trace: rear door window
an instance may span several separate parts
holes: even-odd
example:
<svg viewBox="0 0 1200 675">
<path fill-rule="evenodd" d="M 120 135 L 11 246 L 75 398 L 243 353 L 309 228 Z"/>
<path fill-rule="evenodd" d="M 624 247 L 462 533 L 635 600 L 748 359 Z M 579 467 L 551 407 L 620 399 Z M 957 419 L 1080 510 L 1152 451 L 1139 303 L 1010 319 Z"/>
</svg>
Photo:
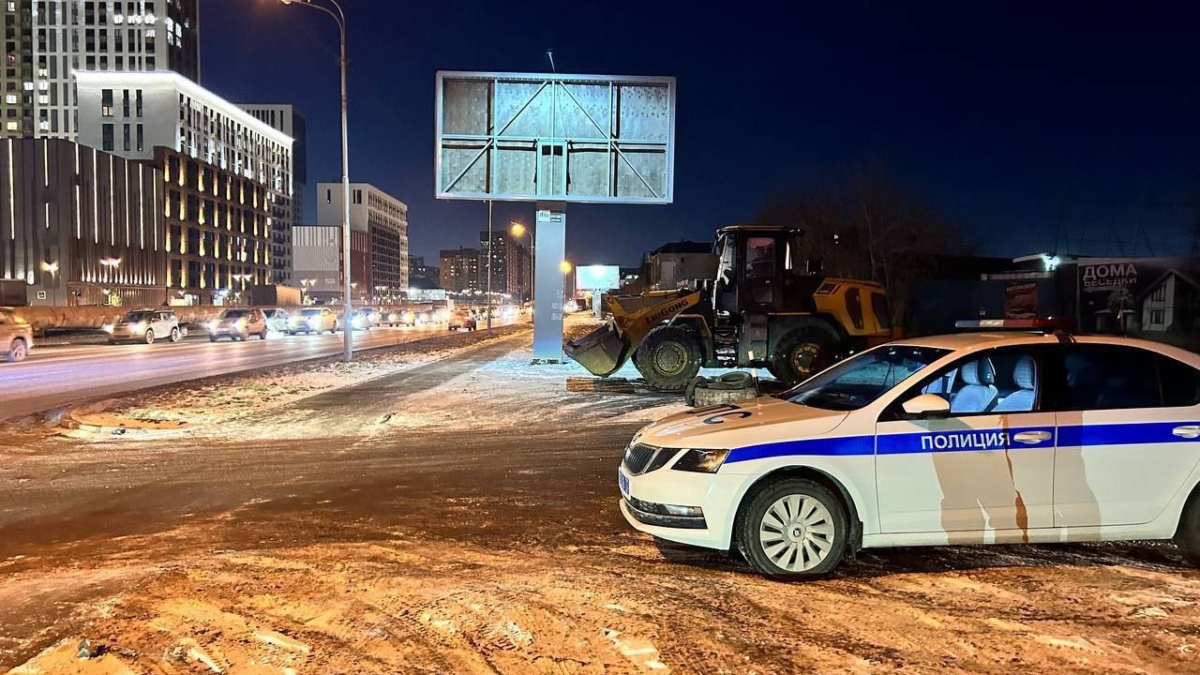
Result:
<svg viewBox="0 0 1200 675">
<path fill-rule="evenodd" d="M 1066 383 L 1064 410 L 1076 411 L 1149 408 L 1162 407 L 1163 399 L 1159 384 L 1157 355 L 1145 350 L 1117 345 L 1085 345 L 1070 347 L 1064 356 Z"/>
<path fill-rule="evenodd" d="M 1157 356 L 1159 377 L 1161 385 L 1164 407 L 1190 407 L 1200 404 L 1200 371 L 1184 363 L 1169 357 Z"/>
</svg>

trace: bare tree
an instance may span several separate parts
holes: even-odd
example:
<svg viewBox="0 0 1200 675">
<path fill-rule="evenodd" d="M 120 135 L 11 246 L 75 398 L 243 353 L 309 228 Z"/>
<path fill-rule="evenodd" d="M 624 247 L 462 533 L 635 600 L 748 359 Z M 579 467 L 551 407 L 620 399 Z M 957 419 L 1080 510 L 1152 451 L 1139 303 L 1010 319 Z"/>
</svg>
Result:
<svg viewBox="0 0 1200 675">
<path fill-rule="evenodd" d="M 797 227 L 804 231 L 801 255 L 822 263 L 825 275 L 878 281 L 887 289 L 892 306 L 893 322 L 899 324 L 907 315 L 909 297 L 915 282 L 936 270 L 936 255 L 966 253 L 971 249 L 960 227 L 938 214 L 928 202 L 898 184 L 880 164 L 870 163 L 834 173 L 828 180 L 811 186 L 795 188 L 777 194 L 766 203 L 759 214 L 760 222 Z"/>
</svg>

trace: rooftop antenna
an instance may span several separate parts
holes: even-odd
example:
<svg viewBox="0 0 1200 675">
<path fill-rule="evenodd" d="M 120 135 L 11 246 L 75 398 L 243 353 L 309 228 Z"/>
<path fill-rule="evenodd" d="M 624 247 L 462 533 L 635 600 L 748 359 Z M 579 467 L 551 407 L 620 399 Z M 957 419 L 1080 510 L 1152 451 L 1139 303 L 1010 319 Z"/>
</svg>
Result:
<svg viewBox="0 0 1200 675">
<path fill-rule="evenodd" d="M 547 49 L 546 54 L 550 62 L 552 72 L 556 73 L 556 68 L 554 63 L 553 54 L 553 49 Z"/>
</svg>

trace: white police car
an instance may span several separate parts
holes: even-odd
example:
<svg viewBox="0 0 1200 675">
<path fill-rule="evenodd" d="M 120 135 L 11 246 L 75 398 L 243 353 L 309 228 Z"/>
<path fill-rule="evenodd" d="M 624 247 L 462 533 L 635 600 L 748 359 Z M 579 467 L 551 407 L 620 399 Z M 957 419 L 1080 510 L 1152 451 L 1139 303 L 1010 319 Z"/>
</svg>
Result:
<svg viewBox="0 0 1200 675">
<path fill-rule="evenodd" d="M 869 350 L 832 367 L 781 396 L 694 410 L 655 422 L 636 433 L 619 468 L 620 508 L 634 528 L 667 540 L 726 551 L 735 545 L 754 569 L 771 576 L 817 576 L 833 570 L 850 550 L 896 546 L 1174 539 L 1190 562 L 1200 562 L 1200 356 L 1158 343 L 1113 337 L 993 332 L 904 340 Z"/>
</svg>

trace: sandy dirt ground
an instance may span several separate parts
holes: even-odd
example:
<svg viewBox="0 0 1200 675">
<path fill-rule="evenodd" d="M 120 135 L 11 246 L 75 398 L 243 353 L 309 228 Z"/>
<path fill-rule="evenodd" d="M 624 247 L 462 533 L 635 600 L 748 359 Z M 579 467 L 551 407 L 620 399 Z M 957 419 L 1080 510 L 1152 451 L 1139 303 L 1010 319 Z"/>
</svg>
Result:
<svg viewBox="0 0 1200 675">
<path fill-rule="evenodd" d="M 420 358 L 379 374 L 244 411 L 235 405 L 172 439 L 86 439 L 11 430 L 0 462 L 0 599 L 0 665 L 18 673 L 856 673 L 1200 673 L 1200 578 L 1168 544 L 906 549 L 862 553 L 830 579 L 795 585 L 764 580 L 723 554 L 661 544 L 628 528 L 616 508 L 615 470 L 625 443 L 642 422 L 679 408 L 673 396 L 565 393 L 562 381 L 581 372 L 575 365 L 528 368 L 529 332 L 521 331 L 477 344 L 445 345 L 439 358 Z M 182 392 L 169 405 L 190 409 Z M 151 405 L 133 396 L 128 407 Z"/>
</svg>

